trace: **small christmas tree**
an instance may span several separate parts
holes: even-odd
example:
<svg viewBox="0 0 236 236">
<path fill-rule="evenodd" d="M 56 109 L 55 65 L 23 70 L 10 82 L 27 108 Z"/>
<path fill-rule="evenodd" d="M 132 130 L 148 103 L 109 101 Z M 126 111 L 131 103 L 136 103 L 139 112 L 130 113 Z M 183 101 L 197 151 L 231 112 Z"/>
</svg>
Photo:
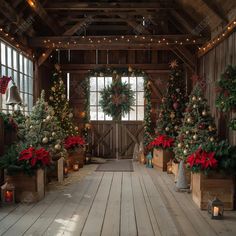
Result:
<svg viewBox="0 0 236 236">
<path fill-rule="evenodd" d="M 42 147 L 49 151 L 51 156 L 53 160 L 57 160 L 66 155 L 66 151 L 64 148 L 64 140 L 65 136 L 63 131 L 60 126 L 60 124 L 56 118 L 54 110 L 48 104 L 45 100 L 45 92 L 42 90 L 40 99 L 36 103 L 29 118 L 26 121 L 25 143 L 27 143 L 27 146 L 33 146 L 34 148 L 38 148 Z"/>
<path fill-rule="evenodd" d="M 55 112 L 55 116 L 56 116 L 60 124 L 66 135 L 66 136 L 70 136 L 77 135 L 78 133 L 78 127 L 74 125 L 73 120 L 73 114 L 70 109 L 69 107 L 69 103 L 66 96 L 66 90 L 64 82 L 63 82 L 61 73 L 59 65 L 55 65 L 56 70 L 53 74 L 53 85 L 51 88 L 51 94 L 49 98 L 49 103 L 53 108 Z"/>
<path fill-rule="evenodd" d="M 187 157 L 198 149 L 202 145 L 207 143 L 216 141 L 216 127 L 213 119 L 210 113 L 209 108 L 206 101 L 203 97 L 202 91 L 198 83 L 194 88 L 189 98 L 189 101 L 184 114 L 184 119 L 183 124 L 179 131 L 178 135 L 176 139 L 176 146 L 174 149 L 175 154 L 175 158 L 179 160 L 186 160 Z"/>
<path fill-rule="evenodd" d="M 169 80 L 167 85 L 167 89 L 166 96 L 162 98 L 162 103 L 160 109 L 159 117 L 157 121 L 157 125 L 156 132 L 159 135 L 163 135 L 163 134 L 168 136 L 175 137 L 180 126 L 182 122 L 183 114 L 185 107 L 185 99 L 186 101 L 185 92 L 185 84 L 183 72 L 179 66 L 176 60 L 175 60 L 170 64 L 171 70 Z"/>
</svg>

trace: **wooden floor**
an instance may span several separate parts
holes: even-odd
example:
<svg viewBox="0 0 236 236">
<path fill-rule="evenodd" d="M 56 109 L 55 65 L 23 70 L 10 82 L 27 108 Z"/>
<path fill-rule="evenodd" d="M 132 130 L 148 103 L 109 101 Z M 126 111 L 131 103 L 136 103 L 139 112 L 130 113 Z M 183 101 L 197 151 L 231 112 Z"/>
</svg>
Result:
<svg viewBox="0 0 236 236">
<path fill-rule="evenodd" d="M 166 235 L 206 236 L 217 235 L 230 236 L 236 235 L 236 212 L 225 212 L 225 220 L 221 221 L 214 221 L 209 219 L 206 212 L 199 210 L 194 204 L 191 199 L 191 195 L 187 193 L 178 193 L 174 191 L 174 185 L 172 176 L 166 174 L 152 169 L 148 169 L 136 163 L 134 172 L 95 172 L 78 183 L 67 186 L 66 189 L 48 192 L 44 200 L 36 204 L 28 205 L 20 204 L 16 206 L 0 207 L 0 235 L 18 236 L 23 235 L 73 235 L 94 236 L 98 235 L 109 236 L 122 235 L 120 236 L 133 235 L 147 236 L 158 235 Z"/>
</svg>

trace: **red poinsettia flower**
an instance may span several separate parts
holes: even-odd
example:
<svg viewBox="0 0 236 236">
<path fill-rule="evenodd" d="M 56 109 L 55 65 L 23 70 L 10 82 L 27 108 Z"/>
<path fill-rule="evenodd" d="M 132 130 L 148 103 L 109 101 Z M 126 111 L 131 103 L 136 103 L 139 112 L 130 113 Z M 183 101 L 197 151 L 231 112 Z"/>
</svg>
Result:
<svg viewBox="0 0 236 236">
<path fill-rule="evenodd" d="M 28 160 L 32 158 L 34 154 L 35 149 L 32 147 L 29 148 L 24 150 L 20 153 L 20 156 L 18 160 L 20 161 L 23 160 Z"/>
<path fill-rule="evenodd" d="M 168 148 L 172 147 L 174 143 L 174 139 L 166 135 L 160 135 L 154 139 L 149 145 L 151 148 L 156 147 Z"/>
<path fill-rule="evenodd" d="M 85 145 L 85 140 L 80 136 L 68 136 L 65 140 L 64 142 L 64 146 L 67 150 L 75 148 L 81 146 Z"/>
</svg>

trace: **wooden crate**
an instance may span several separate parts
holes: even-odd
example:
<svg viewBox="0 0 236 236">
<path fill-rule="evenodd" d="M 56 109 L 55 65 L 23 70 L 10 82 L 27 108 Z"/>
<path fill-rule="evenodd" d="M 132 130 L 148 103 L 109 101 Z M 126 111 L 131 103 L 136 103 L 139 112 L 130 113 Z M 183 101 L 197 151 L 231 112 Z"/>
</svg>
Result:
<svg viewBox="0 0 236 236">
<path fill-rule="evenodd" d="M 83 148 L 79 148 L 78 150 L 73 152 L 69 153 L 68 158 L 69 169 L 73 169 L 73 166 L 76 161 L 80 162 L 79 163 L 79 168 L 82 168 L 84 166 L 85 160 L 85 152 Z"/>
<path fill-rule="evenodd" d="M 215 197 L 219 198 L 223 203 L 224 201 L 224 206 L 225 210 L 233 210 L 234 196 L 234 182 L 233 178 L 228 176 L 217 174 L 212 174 L 208 176 L 203 175 L 205 174 L 199 173 L 192 173 L 191 177 L 192 181 L 191 186 L 192 184 L 192 197 L 193 201 L 197 204 L 200 209 L 205 210 L 207 209 L 208 200 L 211 200 L 215 198 Z"/>
<path fill-rule="evenodd" d="M 152 158 L 153 165 L 154 167 L 163 171 L 166 171 L 167 169 L 167 164 L 173 157 L 173 152 L 161 149 L 158 149 L 154 148 L 153 153 L 153 160 Z"/>
<path fill-rule="evenodd" d="M 45 187 L 44 180 L 45 178 L 43 169 L 38 169 L 35 175 L 31 176 L 26 175 L 22 172 L 15 175 L 11 176 L 6 175 L 5 178 L 9 183 L 13 183 L 15 187 L 15 198 L 16 202 L 20 202 L 29 203 L 36 202 L 44 198 L 45 194 Z"/>
</svg>

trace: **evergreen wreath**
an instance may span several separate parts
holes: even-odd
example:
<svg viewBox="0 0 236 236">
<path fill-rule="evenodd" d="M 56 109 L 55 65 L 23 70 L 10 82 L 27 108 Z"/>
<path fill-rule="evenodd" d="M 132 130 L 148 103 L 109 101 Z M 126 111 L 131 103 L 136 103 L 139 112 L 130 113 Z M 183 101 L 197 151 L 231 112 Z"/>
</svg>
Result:
<svg viewBox="0 0 236 236">
<path fill-rule="evenodd" d="M 110 116 L 114 119 L 119 119 L 120 116 L 123 116 L 128 113 L 132 110 L 132 106 L 135 104 L 134 93 L 131 89 L 129 84 L 121 82 L 120 80 L 116 79 L 111 83 L 111 84 L 106 87 L 100 92 L 101 96 L 100 104 L 104 113 Z"/>
<path fill-rule="evenodd" d="M 236 110 L 236 66 L 229 65 L 226 70 L 221 76 L 220 80 L 218 82 L 218 87 L 219 94 L 216 100 L 216 107 L 223 112 L 234 111 Z M 229 126 L 234 130 L 236 130 L 236 118 L 232 118 L 230 121 L 230 125 Z"/>
</svg>

